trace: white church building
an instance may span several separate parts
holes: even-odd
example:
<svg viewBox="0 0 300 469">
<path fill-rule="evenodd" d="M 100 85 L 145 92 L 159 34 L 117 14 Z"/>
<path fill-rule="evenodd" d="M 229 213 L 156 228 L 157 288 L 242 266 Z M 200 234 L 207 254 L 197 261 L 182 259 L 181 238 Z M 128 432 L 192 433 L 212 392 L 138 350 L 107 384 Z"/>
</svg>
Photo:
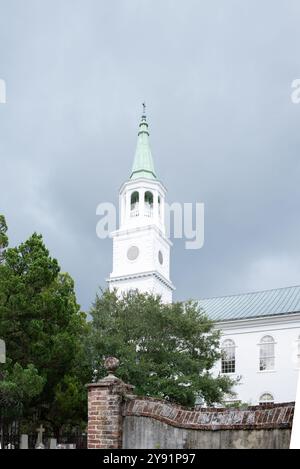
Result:
<svg viewBox="0 0 300 469">
<path fill-rule="evenodd" d="M 228 396 L 228 401 L 238 401 L 244 403 L 255 404 L 267 402 L 287 402 L 295 400 L 300 363 L 300 286 L 199 300 L 200 305 L 211 319 L 215 321 L 215 327 L 221 330 L 221 345 L 223 352 L 223 357 L 213 370 L 216 375 L 220 373 L 230 376 L 238 381 L 234 388 L 235 396 Z M 107 281 L 111 290 L 115 288 L 121 293 L 134 289 L 160 295 L 164 303 L 172 302 L 173 285 L 170 279 L 170 248 L 172 244 L 166 235 L 164 207 L 165 203 L 166 189 L 156 176 L 149 141 L 149 132 L 145 112 L 139 125 L 137 146 L 133 166 L 129 180 L 122 185 L 119 196 L 120 214 L 120 228 L 111 234 L 113 241 L 113 269 Z"/>
<path fill-rule="evenodd" d="M 215 369 L 215 373 L 223 373 L 235 379 L 239 378 L 239 382 L 235 387 L 236 397 L 227 399 L 255 405 L 259 403 L 270 402 L 288 402 L 295 401 L 300 364 L 300 286 L 296 286 L 223 297 L 204 299 L 200 300 L 200 305 L 211 319 L 216 321 L 216 325 L 222 332 L 221 344 L 223 351 L 223 358 Z"/>
</svg>

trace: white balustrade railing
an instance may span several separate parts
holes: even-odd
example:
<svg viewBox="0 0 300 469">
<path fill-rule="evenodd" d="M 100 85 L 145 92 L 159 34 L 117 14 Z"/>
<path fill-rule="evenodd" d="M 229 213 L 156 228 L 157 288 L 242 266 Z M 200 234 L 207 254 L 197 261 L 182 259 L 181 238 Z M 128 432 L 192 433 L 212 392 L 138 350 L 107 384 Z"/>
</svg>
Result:
<svg viewBox="0 0 300 469">
<path fill-rule="evenodd" d="M 153 215 L 153 209 L 151 208 L 146 208 L 145 206 L 144 215 L 147 217 L 152 217 Z"/>
<path fill-rule="evenodd" d="M 131 210 L 130 215 L 132 217 L 138 217 L 139 215 L 139 210 L 137 209 L 133 209 L 135 210 Z"/>
</svg>

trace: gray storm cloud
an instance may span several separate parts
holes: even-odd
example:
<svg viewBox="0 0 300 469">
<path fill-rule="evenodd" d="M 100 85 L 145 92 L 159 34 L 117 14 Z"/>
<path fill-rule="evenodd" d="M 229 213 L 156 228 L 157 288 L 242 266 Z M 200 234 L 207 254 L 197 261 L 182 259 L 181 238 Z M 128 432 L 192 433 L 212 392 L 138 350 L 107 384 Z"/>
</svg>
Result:
<svg viewBox="0 0 300 469">
<path fill-rule="evenodd" d="M 118 188 L 129 176 L 134 154 L 141 103 L 146 99 L 152 149 L 157 173 L 168 189 L 168 202 L 203 202 L 205 206 L 205 244 L 201 250 L 185 250 L 183 240 L 175 240 L 171 260 L 171 277 L 177 288 L 175 298 L 182 299 L 217 295 L 296 284 L 300 282 L 299 214 L 300 184 L 299 142 L 300 104 L 292 104 L 291 83 L 300 76 L 299 48 L 300 36 L 299 24 L 300 6 L 298 1 L 261 1 L 135 0 L 46 0 L 0 1 L 0 78 L 6 82 L 6 104 L 0 104 L 0 211 L 7 217 L 11 245 L 24 240 L 34 230 L 42 233 L 51 252 L 75 279 L 78 298 L 84 309 L 88 308 L 99 285 L 104 286 L 112 264 L 111 240 L 99 240 L 96 236 L 96 206 L 102 202 L 118 203 Z"/>
</svg>

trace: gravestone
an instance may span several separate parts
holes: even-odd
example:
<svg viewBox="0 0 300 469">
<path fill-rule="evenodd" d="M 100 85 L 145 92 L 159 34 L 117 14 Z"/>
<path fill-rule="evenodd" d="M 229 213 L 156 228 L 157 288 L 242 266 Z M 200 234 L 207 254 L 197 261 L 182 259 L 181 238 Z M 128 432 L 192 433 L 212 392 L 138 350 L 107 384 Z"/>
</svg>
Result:
<svg viewBox="0 0 300 469">
<path fill-rule="evenodd" d="M 20 449 L 28 449 L 28 435 L 26 434 L 22 434 L 20 438 Z"/>
<path fill-rule="evenodd" d="M 49 450 L 50 449 L 57 449 L 57 439 L 55 438 L 50 438 Z"/>
<path fill-rule="evenodd" d="M 10 450 L 15 449 L 15 445 L 11 443 L 8 443 L 5 447 L 5 449 L 9 449 Z"/>
<path fill-rule="evenodd" d="M 45 430 L 43 426 L 44 425 L 40 425 L 40 427 L 36 429 L 36 430 L 38 434 L 36 443 L 35 448 L 38 449 L 44 449 L 45 447 L 43 443 L 43 434 L 45 431 Z"/>
</svg>

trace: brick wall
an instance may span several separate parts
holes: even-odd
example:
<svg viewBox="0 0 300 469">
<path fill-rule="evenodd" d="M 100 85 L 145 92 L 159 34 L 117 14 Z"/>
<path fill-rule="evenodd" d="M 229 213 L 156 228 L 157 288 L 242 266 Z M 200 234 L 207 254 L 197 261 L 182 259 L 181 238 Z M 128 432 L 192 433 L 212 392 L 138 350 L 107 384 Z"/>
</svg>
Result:
<svg viewBox="0 0 300 469">
<path fill-rule="evenodd" d="M 285 428 L 290 429 L 292 425 L 294 409 L 294 403 L 276 404 L 267 404 L 259 406 L 252 406 L 245 409 L 203 408 L 199 410 L 189 410 L 177 405 L 168 403 L 160 400 L 148 398 L 136 398 L 126 402 L 123 411 L 123 416 L 133 416 L 148 417 L 179 428 L 205 430 L 241 430 Z"/>
<path fill-rule="evenodd" d="M 252 406 L 245 409 L 203 408 L 197 410 L 189 409 L 157 399 L 133 396 L 131 387 L 112 374 L 118 361 L 110 356 L 107 361 L 108 376 L 98 382 L 87 385 L 88 391 L 88 449 L 111 449 L 126 448 L 153 448 L 157 447 L 166 448 L 225 448 L 288 448 L 290 439 L 294 410 L 294 403 L 274 404 L 267 404 L 260 406 Z"/>
</svg>

